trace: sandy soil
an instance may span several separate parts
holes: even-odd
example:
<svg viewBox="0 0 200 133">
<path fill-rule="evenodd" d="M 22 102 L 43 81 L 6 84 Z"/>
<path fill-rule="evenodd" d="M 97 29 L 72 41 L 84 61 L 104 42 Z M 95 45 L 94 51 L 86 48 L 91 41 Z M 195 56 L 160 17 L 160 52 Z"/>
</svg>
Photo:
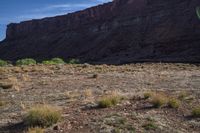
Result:
<svg viewBox="0 0 200 133">
<path fill-rule="evenodd" d="M 196 106 L 200 105 L 200 65 L 182 64 L 161 64 L 135 64 L 118 66 L 98 65 L 95 66 L 87 64 L 79 65 L 59 65 L 47 66 L 43 65 L 14 67 L 0 67 L 0 82 L 6 82 L 12 84 L 12 87 L 8 89 L 4 89 L 0 87 L 0 101 L 3 101 L 4 105 L 0 106 L 0 133 L 19 133 L 26 132 L 27 128 L 23 123 L 23 119 L 28 109 L 37 104 L 48 104 L 53 106 L 57 106 L 62 109 L 62 120 L 57 124 L 44 130 L 48 133 L 85 133 L 90 132 L 110 133 L 145 132 L 155 132 L 186 133 L 191 132 L 198 133 L 200 130 L 200 118 L 191 118 L 191 110 Z M 185 100 L 181 101 L 181 106 L 177 109 L 173 109 L 166 107 L 156 109 L 152 107 L 148 100 L 143 99 L 143 94 L 150 91 L 153 92 L 161 92 L 168 96 L 177 98 L 182 92 L 187 93 L 187 96 Z M 116 91 L 121 95 L 126 97 L 121 103 L 114 107 L 102 109 L 96 107 L 98 99 L 112 91 Z M 157 127 L 153 129 L 146 129 L 145 124 L 152 123 Z"/>
</svg>

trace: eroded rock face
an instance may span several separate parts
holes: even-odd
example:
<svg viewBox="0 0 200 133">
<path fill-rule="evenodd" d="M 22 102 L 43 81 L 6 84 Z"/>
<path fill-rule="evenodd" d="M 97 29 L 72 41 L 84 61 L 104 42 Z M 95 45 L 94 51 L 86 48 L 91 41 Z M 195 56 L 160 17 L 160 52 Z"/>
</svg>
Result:
<svg viewBox="0 0 200 133">
<path fill-rule="evenodd" d="M 49 18 L 45 18 L 40 20 L 34 20 L 8 25 L 6 39 L 0 44 L 0 58 L 14 60 L 21 58 L 29 57 L 41 60 L 54 57 L 61 57 L 65 59 L 72 58 L 78 58 L 84 61 L 91 62 L 114 63 L 127 63 L 137 61 L 152 61 L 189 62 L 200 62 L 200 21 L 197 16 L 196 11 L 197 6 L 200 6 L 200 0 L 113 0 L 115 1 L 106 4 L 94 7 L 81 11 L 75 13 L 71 13 L 66 15 Z"/>
</svg>

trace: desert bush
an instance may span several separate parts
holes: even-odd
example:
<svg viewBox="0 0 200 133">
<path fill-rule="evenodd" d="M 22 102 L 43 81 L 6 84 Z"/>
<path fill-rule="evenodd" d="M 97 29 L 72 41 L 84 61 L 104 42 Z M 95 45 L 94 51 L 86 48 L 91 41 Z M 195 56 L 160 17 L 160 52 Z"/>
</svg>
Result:
<svg viewBox="0 0 200 133">
<path fill-rule="evenodd" d="M 8 62 L 3 60 L 0 60 L 0 67 L 7 66 L 8 64 Z"/>
<path fill-rule="evenodd" d="M 27 125 L 30 126 L 34 126 L 32 127 L 38 126 L 43 127 L 47 127 L 51 126 L 56 123 L 61 119 L 61 114 L 58 108 L 47 105 L 42 105 L 34 107 L 28 111 L 27 115 L 24 120 Z"/>
<path fill-rule="evenodd" d="M 59 58 L 52 58 L 51 60 L 47 60 L 42 62 L 42 64 L 49 65 L 63 64 L 65 64 L 65 61 L 63 59 Z"/>
<path fill-rule="evenodd" d="M 55 65 L 56 63 L 50 60 L 45 60 L 47 61 L 42 61 L 42 64 L 47 65 Z"/>
<path fill-rule="evenodd" d="M 72 64 L 79 64 L 81 62 L 77 59 L 70 59 L 65 63 Z"/>
<path fill-rule="evenodd" d="M 151 100 L 151 104 L 156 108 L 159 108 L 163 106 L 167 103 L 167 99 L 166 96 L 157 94 L 153 96 Z"/>
<path fill-rule="evenodd" d="M 121 100 L 122 99 L 118 96 L 112 95 L 111 96 L 107 96 L 100 99 L 98 103 L 98 107 L 102 108 L 106 108 L 114 106 L 118 104 Z"/>
<path fill-rule="evenodd" d="M 196 107 L 192 110 L 192 116 L 195 117 L 200 117 L 200 106 Z"/>
<path fill-rule="evenodd" d="M 28 129 L 28 133 L 44 133 L 44 129 L 43 129 L 39 127 L 34 127 L 36 128 L 30 128 Z"/>
<path fill-rule="evenodd" d="M 35 60 L 30 58 L 26 58 L 26 59 L 17 60 L 16 64 L 17 66 L 26 65 L 35 65 L 37 62 Z"/>
<path fill-rule="evenodd" d="M 51 59 L 51 61 L 57 64 L 65 64 L 65 61 L 63 59 L 59 58 L 55 58 Z"/>
<path fill-rule="evenodd" d="M 180 101 L 176 99 L 170 99 L 168 102 L 169 107 L 174 108 L 179 108 L 180 104 Z"/>
</svg>

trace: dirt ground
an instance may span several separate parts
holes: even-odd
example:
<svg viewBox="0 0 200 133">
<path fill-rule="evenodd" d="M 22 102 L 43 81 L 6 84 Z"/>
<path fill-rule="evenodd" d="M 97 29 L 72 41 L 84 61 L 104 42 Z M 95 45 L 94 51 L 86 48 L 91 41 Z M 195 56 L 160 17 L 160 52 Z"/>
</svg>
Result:
<svg viewBox="0 0 200 133">
<path fill-rule="evenodd" d="M 23 119 L 29 109 L 34 106 L 40 104 L 46 104 L 58 107 L 62 109 L 62 120 L 58 123 L 46 129 L 45 132 L 50 133 L 122 133 L 130 133 L 134 132 L 141 133 L 146 132 L 187 133 L 191 132 L 196 133 L 200 133 L 200 118 L 195 118 L 191 117 L 191 113 L 192 109 L 200 104 L 200 65 L 184 64 L 163 64 L 159 63 L 155 64 L 147 63 L 149 64 L 134 64 L 117 66 L 99 65 L 91 65 L 87 64 L 77 65 L 56 65 L 48 66 L 42 65 L 14 67 L 0 67 L 0 82 L 6 82 L 12 84 L 12 87 L 8 89 L 4 89 L 0 87 L 0 99 L 4 104 L 0 108 L 0 133 L 20 133 L 27 132 L 27 128 L 23 123 Z M 186 99 L 181 101 L 181 105 L 178 109 L 174 109 L 166 107 L 158 108 L 153 108 L 149 101 L 144 99 L 142 95 L 146 92 L 154 92 L 163 93 L 170 97 L 178 97 L 182 92 L 187 93 Z M 126 98 L 116 106 L 102 109 L 96 107 L 98 99 L 113 91 L 114 91 Z M 154 128 L 147 129 L 149 123 L 153 124 Z"/>
</svg>

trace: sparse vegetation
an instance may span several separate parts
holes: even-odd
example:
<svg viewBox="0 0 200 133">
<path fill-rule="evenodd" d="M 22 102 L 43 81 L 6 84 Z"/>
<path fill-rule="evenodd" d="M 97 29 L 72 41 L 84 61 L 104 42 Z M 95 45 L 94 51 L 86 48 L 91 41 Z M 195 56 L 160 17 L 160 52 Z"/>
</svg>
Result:
<svg viewBox="0 0 200 133">
<path fill-rule="evenodd" d="M 152 97 L 152 93 L 151 92 L 148 92 L 144 93 L 144 99 L 150 99 L 148 98 Z"/>
<path fill-rule="evenodd" d="M 54 58 L 50 60 L 56 64 L 65 64 L 65 61 L 63 59 L 59 58 Z"/>
<path fill-rule="evenodd" d="M 72 64 L 79 64 L 80 63 L 79 59 L 70 59 L 65 63 Z"/>
<path fill-rule="evenodd" d="M 59 58 L 52 58 L 51 60 L 47 60 L 42 62 L 42 64 L 49 65 L 63 64 L 65 64 L 65 61 L 63 59 Z"/>
<path fill-rule="evenodd" d="M 154 106 L 152 107 L 159 108 L 163 106 L 167 103 L 167 99 L 166 96 L 159 94 L 157 94 L 153 96 L 151 102 L 151 104 Z"/>
<path fill-rule="evenodd" d="M 200 106 L 196 107 L 192 110 L 192 116 L 195 117 L 200 117 Z"/>
<path fill-rule="evenodd" d="M 179 108 L 180 104 L 180 101 L 176 99 L 172 98 L 174 99 L 170 99 L 168 102 L 169 107 L 174 108 Z"/>
<path fill-rule="evenodd" d="M 29 58 L 27 58 L 25 59 L 17 60 L 16 63 L 17 66 L 28 65 L 34 65 L 38 63 L 33 59 Z"/>
<path fill-rule="evenodd" d="M 143 125 L 143 128 L 146 130 L 156 130 L 158 127 L 155 123 L 151 122 L 148 123 Z"/>
<path fill-rule="evenodd" d="M 39 127 L 33 127 L 35 128 L 30 128 L 28 129 L 28 133 L 44 133 L 44 129 L 43 129 Z"/>
<path fill-rule="evenodd" d="M 120 97 L 115 95 L 110 95 L 112 96 L 108 96 L 101 98 L 103 99 L 100 99 L 98 103 L 98 107 L 102 108 L 106 108 L 111 107 L 116 105 L 120 102 L 121 98 Z"/>
<path fill-rule="evenodd" d="M 183 91 L 184 92 L 180 92 L 179 96 L 178 94 L 178 98 L 179 100 L 183 100 L 188 96 L 187 92 Z"/>
<path fill-rule="evenodd" d="M 52 106 L 46 105 L 39 105 L 35 107 L 34 107 L 28 111 L 27 116 L 26 115 L 24 122 L 25 120 L 25 123 L 29 126 L 33 126 L 33 127 L 37 126 L 42 127 L 48 127 L 58 122 L 61 118 L 61 114 L 58 108 Z"/>
<path fill-rule="evenodd" d="M 7 66 L 8 64 L 8 62 L 3 60 L 0 60 L 0 67 Z"/>
</svg>

